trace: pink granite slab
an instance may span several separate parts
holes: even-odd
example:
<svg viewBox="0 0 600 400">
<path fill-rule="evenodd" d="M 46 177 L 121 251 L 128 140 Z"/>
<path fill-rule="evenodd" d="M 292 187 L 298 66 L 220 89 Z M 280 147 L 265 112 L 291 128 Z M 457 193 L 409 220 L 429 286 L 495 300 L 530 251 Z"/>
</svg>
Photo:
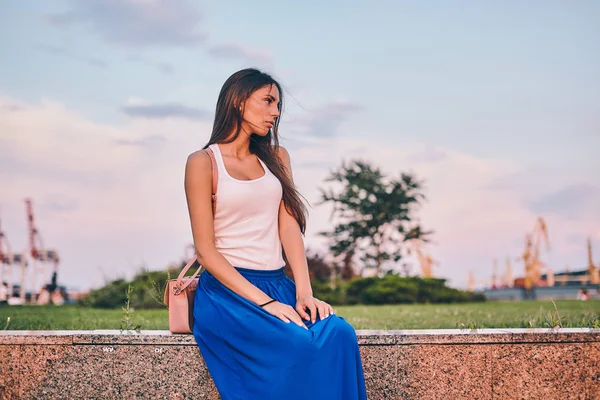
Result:
<svg viewBox="0 0 600 400">
<path fill-rule="evenodd" d="M 43 398 L 62 399 L 85 398 L 119 398 L 119 393 L 114 384 L 116 374 L 113 367 L 114 361 L 109 355 L 105 346 L 35 346 L 23 345 L 21 349 L 21 366 L 20 371 L 23 377 L 20 381 L 20 398 Z"/>
<path fill-rule="evenodd" d="M 6 344 L 7 345 L 34 344 L 48 345 L 73 344 L 73 335 L 78 332 L 90 332 L 88 331 L 34 331 L 25 330 L 21 331 L 0 331 L 0 345 Z"/>
<path fill-rule="evenodd" d="M 476 330 L 444 329 L 422 330 L 357 330 L 358 344 L 365 345 L 442 344 L 491 344 L 514 343 L 551 343 L 566 342 L 570 343 L 579 342 L 583 343 L 594 342 L 600 342 L 600 329 L 578 328 L 569 328 L 557 330 L 547 329 L 518 329 L 513 328 L 509 329 L 480 329 Z"/>
<path fill-rule="evenodd" d="M 143 393 L 143 398 L 168 398 L 172 397 L 189 399 L 194 398 L 216 400 L 220 397 L 197 347 L 164 345 L 157 344 L 152 346 L 146 345 L 114 345 L 115 362 L 114 367 L 118 373 L 114 384 L 119 388 L 119 393 L 125 398 L 134 398 Z"/>
<path fill-rule="evenodd" d="M 396 398 L 407 399 L 479 399 L 491 399 L 492 371 L 490 360 L 491 355 L 489 345 L 414 345 L 405 347 L 401 346 L 395 348 L 407 348 L 403 354 L 398 354 L 399 369 L 405 373 L 405 378 L 399 388 Z"/>
<path fill-rule="evenodd" d="M 457 329 L 437 330 L 356 330 L 359 344 L 364 345 L 399 345 L 422 344 L 491 344 L 514 343 L 578 343 L 600 342 L 600 329 L 574 328 L 561 329 L 557 331 L 537 328 L 538 329 L 496 329 L 462 330 Z M 132 344 L 195 345 L 195 338 L 190 334 L 174 334 L 165 330 L 142 331 L 138 333 L 134 331 L 104 330 L 91 330 L 89 331 L 3 331 L 0 335 L 0 344 L 35 344 Z"/>
<path fill-rule="evenodd" d="M 93 330 L 95 331 L 81 332 L 73 335 L 73 344 L 118 344 L 141 345 L 146 344 L 155 345 L 196 345 L 195 338 L 190 334 L 174 334 L 168 331 L 163 330 L 141 331 L 138 333 L 134 331 L 104 330 Z"/>
<path fill-rule="evenodd" d="M 493 394 L 499 398 L 577 399 L 600 399 L 600 344 L 596 343 L 584 344 L 565 344 L 501 345 L 492 347 L 493 381 Z"/>
<path fill-rule="evenodd" d="M 0 345 L 0 399 L 15 399 L 19 398 L 19 380 L 20 350 L 21 350 L 19 345 Z"/>
<path fill-rule="evenodd" d="M 600 398 L 600 331 L 585 329 L 564 329 L 559 331 L 510 329 L 470 331 L 449 330 L 405 331 L 357 331 L 370 400 L 389 399 L 439 399 L 538 398 L 542 399 L 565 398 L 585 399 Z M 218 395 L 192 335 L 179 335 L 164 331 L 121 332 L 115 331 L 5 331 L 0 333 L 0 398 L 126 398 L 217 399 Z"/>
<path fill-rule="evenodd" d="M 364 370 L 365 382 L 369 396 L 369 400 L 378 400 L 393 399 L 397 395 L 400 386 L 406 378 L 406 371 L 399 370 L 399 364 L 398 360 L 405 353 L 406 348 L 401 349 L 397 347 L 383 346 L 361 346 L 360 351 Z"/>
</svg>

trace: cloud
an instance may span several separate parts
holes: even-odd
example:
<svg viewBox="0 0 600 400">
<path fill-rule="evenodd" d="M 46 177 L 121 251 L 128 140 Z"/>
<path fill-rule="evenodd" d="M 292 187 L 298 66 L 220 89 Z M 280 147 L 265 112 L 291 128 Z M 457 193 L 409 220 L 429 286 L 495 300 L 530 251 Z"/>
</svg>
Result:
<svg viewBox="0 0 600 400">
<path fill-rule="evenodd" d="M 0 107 L 4 110 L 12 112 L 17 112 L 23 109 L 22 107 L 17 105 L 11 104 L 4 104 Z"/>
<path fill-rule="evenodd" d="M 39 44 L 34 47 L 38 50 L 46 53 L 72 59 L 77 61 L 82 62 L 91 66 L 104 69 L 108 69 L 108 64 L 102 60 L 94 57 L 79 55 L 63 47 L 58 46 L 44 45 Z"/>
<path fill-rule="evenodd" d="M 568 244 L 575 245 L 582 245 L 586 244 L 589 236 L 588 236 L 581 234 L 574 234 L 568 236 L 567 239 Z"/>
<path fill-rule="evenodd" d="M 68 0 L 69 10 L 63 13 L 47 15 L 46 20 L 53 25 L 59 28 L 69 28 L 76 25 L 80 25 L 93 32 L 110 42 L 131 47 L 148 46 L 193 46 L 203 43 L 207 35 L 199 30 L 201 15 L 197 7 L 187 0 L 88 0 L 84 1 Z"/>
<path fill-rule="evenodd" d="M 334 101 L 306 114 L 301 115 L 295 119 L 294 124 L 290 128 L 312 138 L 325 138 L 329 139 L 335 137 L 340 126 L 355 113 L 365 110 L 363 106 L 354 102 L 344 101 Z"/>
<path fill-rule="evenodd" d="M 37 223 L 46 244 L 60 252 L 59 282 L 86 288 L 103 285 L 103 275 L 131 277 L 139 265 L 145 263 L 150 269 L 163 268 L 169 263 L 180 260 L 191 235 L 183 185 L 183 174 L 187 155 L 203 146 L 210 136 L 211 122 L 185 118 L 131 118 L 120 125 L 92 122 L 55 101 L 48 100 L 32 103 L 0 97 L 0 180 L 3 187 L 0 206 L 3 228 L 16 250 L 27 246 L 27 227 L 22 198 L 31 197 L 34 202 Z M 537 214 L 524 204 L 518 190 L 491 188 L 490 183 L 512 174 L 528 174 L 522 166 L 510 160 L 481 158 L 446 147 L 435 147 L 435 151 L 447 155 L 434 161 L 422 156 L 425 143 L 399 146 L 369 140 L 331 137 L 291 151 L 294 181 L 311 205 L 306 240 L 307 247 L 323 252 L 327 244 L 315 233 L 331 228 L 329 205 L 316 206 L 320 188 L 331 169 L 339 166 L 342 160 L 358 156 L 368 160 L 392 177 L 404 172 L 414 172 L 418 179 L 423 179 L 428 200 L 417 215 L 426 229 L 433 229 L 435 244 L 428 249 L 433 257 L 442 264 L 434 269 L 436 276 L 448 278 L 451 285 L 466 287 L 468 270 L 473 270 L 477 279 L 490 278 L 494 258 L 515 257 L 521 252 L 524 234 L 532 230 Z M 600 239 L 600 215 L 590 215 L 587 219 L 573 220 L 562 215 L 547 215 L 552 251 L 541 256 L 557 271 L 569 264 L 573 270 L 586 265 L 585 243 L 575 242 L 573 238 L 592 236 L 597 243 Z M 515 264 L 515 275 L 522 274 L 522 267 Z"/>
<path fill-rule="evenodd" d="M 330 163 L 326 162 L 300 162 L 302 163 L 297 163 L 295 164 L 296 168 L 307 169 L 327 169 L 330 167 Z"/>
<path fill-rule="evenodd" d="M 445 147 L 435 147 L 435 153 L 443 153 L 445 157 L 434 157 L 434 163 L 429 157 L 422 157 L 424 142 L 401 147 L 380 144 L 366 140 L 332 138 L 323 140 L 311 145 L 294 149 L 291 153 L 295 182 L 312 206 L 307 231 L 307 243 L 312 248 L 326 250 L 326 241 L 316 236 L 316 232 L 330 229 L 330 205 L 313 206 L 319 201 L 318 186 L 325 187 L 324 180 L 330 170 L 339 166 L 342 161 L 358 157 L 368 160 L 389 176 L 398 176 L 402 172 L 411 172 L 424 181 L 427 200 L 417 215 L 424 227 L 435 231 L 433 238 L 435 244 L 427 248 L 433 258 L 442 263 L 434 271 L 437 276 L 447 278 L 452 285 L 466 287 L 468 270 L 472 270 L 477 279 L 490 279 L 494 258 L 504 259 L 507 255 L 514 259 L 523 251 L 523 242 L 525 234 L 531 231 L 538 215 L 523 204 L 521 192 L 517 190 L 491 188 L 491 183 L 513 174 L 527 174 L 526 170 L 519 164 L 510 160 L 481 158 Z M 574 269 L 579 268 L 585 260 L 580 246 L 572 243 L 572 235 L 591 235 L 600 238 L 600 215 L 596 214 L 586 220 L 574 221 L 563 216 L 551 215 L 546 217 L 551 236 L 552 252 L 541 255 L 556 271 L 560 271 L 568 264 Z M 517 276 L 522 273 L 522 266 L 514 264 L 514 271 Z M 409 258 L 415 274 L 418 270 L 416 260 Z M 530 189 L 535 193 L 535 188 L 530 179 Z"/>
<path fill-rule="evenodd" d="M 57 102 L 50 100 L 28 103 L 0 96 L 0 180 L 2 184 L 0 207 L 3 226 L 14 249 L 26 248 L 27 227 L 23 198 L 32 197 L 37 223 L 47 245 L 58 250 L 62 260 L 59 269 L 59 282 L 84 288 L 102 285 L 102 270 L 110 277 L 121 275 L 132 276 L 136 267 L 145 262 L 149 268 L 158 268 L 179 260 L 190 237 L 189 224 L 183 191 L 183 172 L 187 155 L 201 147 L 211 134 L 209 124 L 193 120 L 170 119 L 158 120 L 133 119 L 120 126 L 91 122 Z M 169 132 L 168 141 L 163 133 Z"/>
<path fill-rule="evenodd" d="M 250 63 L 267 64 L 272 62 L 272 55 L 265 51 L 254 51 L 246 48 L 238 44 L 222 44 L 213 46 L 208 50 L 209 54 L 216 58 L 227 59 L 238 59 Z"/>
<path fill-rule="evenodd" d="M 212 117 L 212 113 L 202 109 L 189 107 L 175 103 L 163 103 L 165 104 L 143 105 L 128 105 L 121 108 L 122 112 L 131 117 L 138 117 L 154 119 L 177 118 L 182 118 L 203 121 L 209 121 Z"/>
<path fill-rule="evenodd" d="M 131 62 L 135 62 L 147 65 L 166 75 L 171 75 L 174 73 L 175 69 L 171 64 L 163 62 L 157 62 L 149 60 L 137 54 L 131 54 L 127 56 L 127 60 Z"/>
<path fill-rule="evenodd" d="M 114 144 L 122 146 L 129 146 L 148 147 L 158 145 L 166 142 L 165 136 L 153 135 L 149 136 L 143 138 L 131 140 L 132 139 L 118 139 L 114 140 Z"/>
<path fill-rule="evenodd" d="M 556 214 L 567 218 L 580 219 L 600 217 L 600 186 L 583 183 L 577 184 L 571 184 L 549 193 L 543 195 L 530 202 L 528 205 L 532 211 L 542 214 Z"/>
<path fill-rule="evenodd" d="M 74 200 L 68 200 L 55 195 L 54 196 L 48 197 L 40 204 L 40 208 L 44 211 L 48 212 L 67 213 L 78 210 L 79 206 Z"/>
<path fill-rule="evenodd" d="M 410 161 L 418 163 L 424 162 L 425 163 L 435 163 L 439 162 L 443 160 L 447 157 L 447 154 L 443 151 L 436 147 L 431 145 L 425 145 L 422 149 L 414 154 L 410 157 Z"/>
</svg>

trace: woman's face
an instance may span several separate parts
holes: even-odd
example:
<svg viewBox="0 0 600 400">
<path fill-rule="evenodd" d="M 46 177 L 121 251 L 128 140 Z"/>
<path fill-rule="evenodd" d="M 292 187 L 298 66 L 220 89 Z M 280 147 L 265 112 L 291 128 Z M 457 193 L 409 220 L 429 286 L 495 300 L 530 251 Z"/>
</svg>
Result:
<svg viewBox="0 0 600 400">
<path fill-rule="evenodd" d="M 280 115 L 278 107 L 280 100 L 280 96 L 279 91 L 276 85 L 272 84 L 263 87 L 255 91 L 245 102 L 242 107 L 243 118 L 242 129 L 249 133 L 254 133 L 262 136 L 266 136 L 275 123 L 275 121 Z"/>
</svg>

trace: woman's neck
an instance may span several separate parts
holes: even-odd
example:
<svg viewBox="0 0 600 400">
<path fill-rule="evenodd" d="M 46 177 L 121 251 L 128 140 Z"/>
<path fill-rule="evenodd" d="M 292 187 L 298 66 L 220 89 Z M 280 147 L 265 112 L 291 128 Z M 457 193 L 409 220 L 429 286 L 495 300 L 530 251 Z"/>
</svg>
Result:
<svg viewBox="0 0 600 400">
<path fill-rule="evenodd" d="M 228 143 L 224 143 L 218 144 L 223 153 L 228 156 L 234 157 L 239 159 L 243 159 L 251 155 L 250 148 L 250 135 L 243 130 L 241 130 L 237 137 L 233 142 Z"/>
</svg>

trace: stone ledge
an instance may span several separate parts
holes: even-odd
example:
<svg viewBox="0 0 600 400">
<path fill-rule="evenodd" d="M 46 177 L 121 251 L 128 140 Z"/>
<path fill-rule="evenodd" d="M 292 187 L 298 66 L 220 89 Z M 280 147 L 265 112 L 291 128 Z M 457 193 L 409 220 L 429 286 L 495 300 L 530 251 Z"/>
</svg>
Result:
<svg viewBox="0 0 600 400">
<path fill-rule="evenodd" d="M 420 330 L 356 330 L 364 366 L 369 400 L 389 399 L 536 398 L 563 398 L 600 399 L 600 329 L 544 329 Z M 192 335 L 172 334 L 168 331 L 122 332 L 118 330 L 95 330 L 91 331 L 0 331 L 0 399 L 38 398 L 140 398 L 173 399 L 218 399 L 218 394 Z M 317 388 L 310 400 L 329 400 L 318 398 Z"/>
<path fill-rule="evenodd" d="M 453 329 L 411 330 L 356 330 L 359 345 L 402 345 L 425 344 L 497 344 L 540 343 L 575 343 L 600 342 L 600 329 L 582 328 L 544 329 L 509 328 L 505 329 L 490 329 L 468 330 Z M 147 344 L 176 345 L 196 345 L 194 337 L 190 334 L 174 334 L 167 330 L 141 330 L 139 333 L 135 331 L 105 330 L 69 330 L 59 331 L 22 330 L 18 331 L 0 331 L 0 345 L 15 344 L 36 344 L 40 345 L 57 344 L 129 344 L 134 345 Z"/>
</svg>

